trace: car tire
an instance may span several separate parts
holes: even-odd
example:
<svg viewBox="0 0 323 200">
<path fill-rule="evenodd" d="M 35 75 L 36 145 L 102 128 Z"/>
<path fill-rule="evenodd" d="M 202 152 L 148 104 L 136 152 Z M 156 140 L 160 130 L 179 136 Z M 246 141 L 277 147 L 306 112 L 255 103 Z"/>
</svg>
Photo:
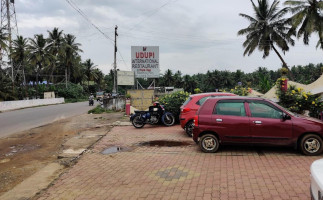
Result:
<svg viewBox="0 0 323 200">
<path fill-rule="evenodd" d="M 202 151 L 206 153 L 214 153 L 218 151 L 219 147 L 219 141 L 217 137 L 215 135 L 211 134 L 205 134 L 207 135 L 203 135 L 199 141 L 199 146 Z"/>
<path fill-rule="evenodd" d="M 315 156 L 321 154 L 323 150 L 323 142 L 321 137 L 317 135 L 313 134 L 306 134 L 301 140 L 300 144 L 300 149 L 303 154 L 309 156 Z"/>
<path fill-rule="evenodd" d="M 192 137 L 194 125 L 194 122 L 193 121 L 189 121 L 185 126 L 184 131 L 185 129 L 186 134 L 190 137 Z"/>
</svg>

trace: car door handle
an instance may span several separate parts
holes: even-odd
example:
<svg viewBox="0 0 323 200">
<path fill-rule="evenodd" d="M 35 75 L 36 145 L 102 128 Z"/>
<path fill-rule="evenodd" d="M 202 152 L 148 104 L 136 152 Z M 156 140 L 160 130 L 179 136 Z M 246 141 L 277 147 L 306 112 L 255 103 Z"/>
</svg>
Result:
<svg viewBox="0 0 323 200">
<path fill-rule="evenodd" d="M 262 124 L 262 121 L 252 121 L 256 124 Z"/>
<path fill-rule="evenodd" d="M 216 119 L 217 122 L 222 122 L 224 120 L 220 119 Z"/>
</svg>

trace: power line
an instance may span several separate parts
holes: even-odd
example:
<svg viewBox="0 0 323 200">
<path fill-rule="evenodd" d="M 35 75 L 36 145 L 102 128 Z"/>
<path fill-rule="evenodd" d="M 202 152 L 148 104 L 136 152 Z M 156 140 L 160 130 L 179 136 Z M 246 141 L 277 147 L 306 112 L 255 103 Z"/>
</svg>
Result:
<svg viewBox="0 0 323 200">
<path fill-rule="evenodd" d="M 96 29 L 107 39 L 110 40 L 110 42 L 113 44 L 113 42 L 111 42 L 112 40 L 113 41 L 111 38 L 102 31 L 101 30 L 101 29 L 92 22 L 87 16 L 74 2 L 70 0 L 66 0 L 67 3 L 75 10 L 87 21 Z"/>
<path fill-rule="evenodd" d="M 128 30 L 129 32 L 135 28 L 137 26 L 147 19 L 147 17 L 150 17 L 156 14 L 160 10 L 164 7 L 171 3 L 173 3 L 179 0 L 176 0 L 172 1 L 174 0 L 170 0 L 168 1 L 159 7 L 152 10 L 153 12 L 136 24 Z"/>
<path fill-rule="evenodd" d="M 95 25 L 83 11 L 71 0 L 66 0 L 67 3 L 74 9 L 87 21 L 96 29 L 107 39 L 114 45 L 114 43 L 113 39 L 112 39 L 97 26 Z M 127 65 L 120 51 L 120 49 L 118 52 L 120 56 L 126 67 L 127 67 Z M 111 29 L 111 27 L 107 27 L 109 28 L 105 28 L 107 29 Z"/>
</svg>

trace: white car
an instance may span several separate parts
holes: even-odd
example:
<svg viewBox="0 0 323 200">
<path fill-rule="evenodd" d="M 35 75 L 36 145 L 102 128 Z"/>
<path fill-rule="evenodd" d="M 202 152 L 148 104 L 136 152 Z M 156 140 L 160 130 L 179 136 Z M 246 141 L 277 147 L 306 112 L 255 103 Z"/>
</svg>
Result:
<svg viewBox="0 0 323 200">
<path fill-rule="evenodd" d="M 319 160 L 314 161 L 311 166 L 311 199 L 314 200 L 323 200 L 323 159 L 319 159 Z"/>
</svg>

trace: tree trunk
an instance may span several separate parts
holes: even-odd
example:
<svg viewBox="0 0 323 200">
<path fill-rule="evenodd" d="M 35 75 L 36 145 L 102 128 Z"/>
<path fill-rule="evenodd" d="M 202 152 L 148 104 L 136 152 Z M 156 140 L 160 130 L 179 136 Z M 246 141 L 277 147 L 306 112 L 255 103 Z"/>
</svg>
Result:
<svg viewBox="0 0 323 200">
<path fill-rule="evenodd" d="M 56 66 L 55 62 L 52 67 L 51 73 L 50 76 L 51 81 L 54 85 L 54 79 L 53 74 L 56 67 Z"/>
<path fill-rule="evenodd" d="M 67 67 L 65 67 L 65 77 L 66 87 L 67 89 Z"/>
<path fill-rule="evenodd" d="M 288 67 L 287 64 L 277 50 L 274 46 L 272 42 L 271 41 L 271 45 L 275 52 L 278 56 L 282 62 L 283 63 L 283 67 L 287 69 L 288 69 L 288 71 L 292 81 L 294 81 L 294 77 L 291 71 Z"/>
</svg>

